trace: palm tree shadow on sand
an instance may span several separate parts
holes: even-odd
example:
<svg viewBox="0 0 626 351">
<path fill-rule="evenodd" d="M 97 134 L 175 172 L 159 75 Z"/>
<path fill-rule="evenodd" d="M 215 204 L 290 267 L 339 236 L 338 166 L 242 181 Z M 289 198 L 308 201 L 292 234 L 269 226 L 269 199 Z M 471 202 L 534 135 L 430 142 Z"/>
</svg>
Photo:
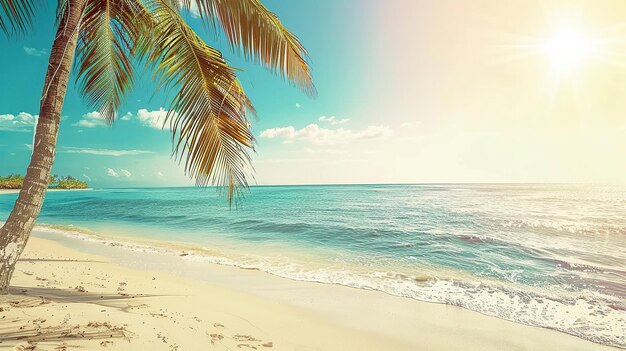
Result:
<svg viewBox="0 0 626 351">
<path fill-rule="evenodd" d="M 131 334 L 122 326 L 118 326 L 105 322 L 90 322 L 86 324 L 69 324 L 67 319 L 58 324 L 44 325 L 46 320 L 42 318 L 32 319 L 28 313 L 24 313 L 24 317 L 15 318 L 8 320 L 3 320 L 0 324 L 0 349 L 3 348 L 2 342 L 8 342 L 12 347 L 14 341 L 23 341 L 15 347 L 15 350 L 36 350 L 36 343 L 44 342 L 59 343 L 57 349 L 63 349 L 66 342 L 79 339 L 92 340 L 103 339 L 101 345 L 106 346 L 107 340 L 116 339 L 129 340 Z M 0 312 L 10 309 L 27 309 L 41 306 L 50 303 L 68 304 L 75 303 L 92 304 L 125 312 L 141 306 L 128 303 L 136 297 L 147 298 L 163 295 L 127 294 L 104 294 L 87 292 L 80 289 L 62 289 L 50 287 L 12 286 L 9 291 L 9 295 L 0 296 Z"/>
</svg>

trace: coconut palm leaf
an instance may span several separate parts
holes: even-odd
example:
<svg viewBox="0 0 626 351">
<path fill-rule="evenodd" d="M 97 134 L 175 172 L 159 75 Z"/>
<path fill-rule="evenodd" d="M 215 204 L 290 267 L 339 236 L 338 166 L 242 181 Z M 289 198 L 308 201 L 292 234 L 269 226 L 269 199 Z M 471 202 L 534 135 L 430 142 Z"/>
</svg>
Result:
<svg viewBox="0 0 626 351">
<path fill-rule="evenodd" d="M 305 49 L 296 36 L 283 26 L 279 19 L 272 13 L 258 0 L 182 0 L 183 6 L 190 9 L 192 2 L 196 4 L 201 17 L 207 22 L 216 26 L 216 21 L 221 26 L 233 48 L 242 50 L 246 58 L 262 64 L 274 72 L 277 72 L 288 79 L 310 95 L 315 95 L 315 88 L 312 81 L 311 72 L 307 62 L 308 57 Z"/>
<path fill-rule="evenodd" d="M 202 186 L 210 184 L 225 186 L 228 190 L 228 197 L 231 201 L 239 191 L 247 186 L 246 172 L 249 165 L 248 149 L 253 147 L 254 140 L 246 114 L 252 107 L 236 77 L 234 69 L 227 64 L 219 51 L 207 45 L 181 18 L 177 9 L 170 6 L 166 0 L 156 0 L 148 3 L 155 26 L 151 30 L 151 36 L 142 36 L 145 40 L 141 42 L 140 49 L 142 56 L 154 66 L 158 87 L 176 90 L 168 113 L 165 126 L 171 128 L 175 154 L 180 161 L 184 161 L 186 172 Z"/>
<path fill-rule="evenodd" d="M 133 82 L 133 69 L 131 59 L 133 54 L 134 46 L 143 30 L 143 26 L 150 24 L 149 15 L 140 3 L 133 0 L 89 0 L 84 12 L 76 51 L 79 85 L 89 104 L 98 110 L 108 123 L 112 123 L 119 107 L 123 96 L 131 87 Z"/>
<path fill-rule="evenodd" d="M 26 32 L 32 24 L 32 19 L 37 5 L 36 1 L 30 0 L 0 0 L 0 30 L 4 32 L 8 36 L 14 34 Z"/>
</svg>

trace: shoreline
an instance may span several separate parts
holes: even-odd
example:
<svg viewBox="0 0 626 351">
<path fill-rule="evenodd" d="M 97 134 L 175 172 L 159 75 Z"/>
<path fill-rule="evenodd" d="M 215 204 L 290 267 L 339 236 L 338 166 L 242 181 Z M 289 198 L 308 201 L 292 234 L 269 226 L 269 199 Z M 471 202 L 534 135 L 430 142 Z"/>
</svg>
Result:
<svg viewBox="0 0 626 351">
<path fill-rule="evenodd" d="M 233 252 L 231 242 L 214 241 L 209 248 L 197 243 L 145 238 L 155 233 L 146 233 L 137 237 L 121 236 L 115 231 L 95 232 L 83 227 L 56 225 L 44 225 L 38 230 L 48 232 L 67 246 L 98 255 L 104 254 L 108 257 L 118 257 L 117 262 L 131 268 L 163 270 L 178 275 L 184 275 L 195 280 L 214 282 L 216 276 L 206 276 L 204 270 L 235 269 L 241 271 L 257 271 L 269 277 L 258 280 L 258 284 L 263 285 L 278 278 L 298 282 L 336 286 L 359 290 L 369 290 L 404 299 L 446 306 L 453 306 L 484 315 L 527 326 L 552 330 L 603 345 L 626 348 L 622 332 L 626 327 L 619 305 L 596 305 L 593 300 L 576 300 L 575 308 L 570 308 L 571 297 L 565 296 L 555 298 L 540 291 L 529 290 L 523 286 L 483 280 L 480 285 L 471 287 L 471 276 L 460 275 L 456 272 L 440 271 L 417 274 L 413 272 L 396 270 L 400 267 L 385 267 L 377 265 L 379 271 L 392 273 L 402 281 L 391 280 L 391 284 L 408 283 L 403 290 L 398 290 L 396 285 L 385 285 L 368 279 L 371 269 L 361 271 L 350 266 L 343 266 L 342 270 L 329 268 L 328 262 L 319 265 L 320 251 L 313 255 L 309 252 L 289 251 L 289 268 L 284 261 L 267 261 L 266 246 L 245 249 L 240 246 Z M 590 315 L 600 327 L 596 330 L 583 333 L 578 329 L 563 327 L 579 318 L 588 318 Z M 522 312 L 527 312 L 531 302 L 538 311 L 534 313 L 534 318 L 543 318 L 548 321 L 561 321 L 556 325 L 552 322 L 545 323 L 540 319 L 519 318 L 523 315 L 517 309 L 515 298 L 520 296 L 530 298 L 530 302 L 518 302 L 523 308 Z M 143 255 L 151 265 L 136 266 L 119 259 L 135 253 Z M 294 248 L 270 246 L 269 249 L 279 252 Z M 184 261 L 184 269 L 176 270 L 170 268 L 181 264 L 180 260 Z M 495 302 L 503 306 L 501 310 L 492 310 Z M 510 310 L 517 310 L 518 316 L 509 315 Z M 298 301 L 298 296 L 291 296 L 291 300 Z M 425 290 L 415 291 L 419 286 L 423 286 Z M 168 265 L 153 263 L 167 261 Z M 241 252 L 254 253 L 251 257 Z M 482 305 L 486 300 L 493 305 Z M 367 276 L 364 281 L 359 272 Z M 253 292 L 243 286 L 243 291 Z M 603 330 L 608 330 L 610 334 L 604 334 Z M 455 286 L 456 279 L 461 282 Z M 241 290 L 242 286 L 234 286 Z"/>
<path fill-rule="evenodd" d="M 142 329 L 144 324 L 153 321 L 153 316 L 142 312 L 167 304 L 169 312 L 176 311 L 202 312 L 206 316 L 194 316 L 203 320 L 219 311 L 238 318 L 228 324 L 235 330 L 240 330 L 229 339 L 224 333 L 218 344 L 209 333 L 195 333 L 190 341 L 184 330 L 197 327 L 195 319 L 186 313 L 178 312 L 177 322 L 163 330 L 175 329 L 182 334 L 170 333 L 168 346 L 178 345 L 183 349 L 194 349 L 194 345 L 218 345 L 228 342 L 236 343 L 234 336 L 253 334 L 245 325 L 263 325 L 254 338 L 265 342 L 250 345 L 264 350 L 267 339 L 271 339 L 273 349 L 372 350 L 413 350 L 418 349 L 441 350 L 463 349 L 476 350 L 538 350 L 559 348 L 566 350 L 619 350 L 556 331 L 514 323 L 454 306 L 430 303 L 389 295 L 383 292 L 351 288 L 343 286 L 291 280 L 255 270 L 249 270 L 203 262 L 190 261 L 178 256 L 167 257 L 158 253 L 142 253 L 73 238 L 35 231 L 17 268 L 13 283 L 29 296 L 39 294 L 53 301 L 45 307 L 52 312 L 55 296 L 62 292 L 73 296 L 62 299 L 67 310 L 83 311 L 81 316 L 115 324 L 116 316 L 104 320 L 101 312 L 87 312 L 94 304 L 99 306 L 99 300 L 85 302 L 80 299 L 81 294 L 67 288 L 80 286 L 89 291 L 96 288 L 102 296 L 118 296 L 127 302 L 118 290 L 136 287 L 131 293 L 148 294 L 156 288 L 161 292 L 168 291 L 180 297 L 155 297 L 133 296 L 130 306 L 132 317 L 125 328 L 134 335 L 128 343 L 116 341 L 109 347 L 118 350 L 160 345 L 152 343 L 154 335 Z M 69 271 L 65 275 L 58 267 L 86 257 L 89 262 L 80 263 L 80 274 Z M 196 306 L 210 301 L 218 289 L 221 300 L 200 310 Z M 119 276 L 127 276 L 126 285 L 116 284 Z M 38 311 L 37 316 L 49 319 L 48 312 Z M 138 302 L 149 307 L 134 309 Z M 309 330 L 298 327 L 303 320 Z M 161 346 L 166 346 L 166 342 L 159 340 Z M 167 285 L 153 286 L 157 282 Z M 7 343 L 0 343 L 1 350 Z M 42 261 L 52 259 L 65 261 Z M 45 276 L 52 274 L 54 279 Z"/>
<path fill-rule="evenodd" d="M 71 191 L 84 191 L 93 190 L 93 188 L 87 188 L 83 189 L 48 189 L 47 192 L 57 192 L 62 191 L 60 192 Z M 7 194 L 15 194 L 19 193 L 21 189 L 0 189 L 0 195 Z"/>
</svg>

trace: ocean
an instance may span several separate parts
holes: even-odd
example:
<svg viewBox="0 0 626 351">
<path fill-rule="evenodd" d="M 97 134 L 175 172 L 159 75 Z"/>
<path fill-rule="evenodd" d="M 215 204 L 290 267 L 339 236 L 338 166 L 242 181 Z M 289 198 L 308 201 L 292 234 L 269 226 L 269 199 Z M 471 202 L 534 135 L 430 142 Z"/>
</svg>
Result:
<svg viewBox="0 0 626 351">
<path fill-rule="evenodd" d="M 626 186 L 602 185 L 516 184 L 471 185 L 464 184 L 422 185 L 357 185 L 253 186 L 236 207 L 230 207 L 224 197 L 212 189 L 184 188 L 97 189 L 85 191 L 49 192 L 38 223 L 42 231 L 125 246 L 130 250 L 173 251 L 186 254 L 185 258 L 255 269 L 291 279 L 344 285 L 356 288 L 375 290 L 407 298 L 458 306 L 519 323 L 554 329 L 607 345 L 626 347 Z M 0 194 L 0 220 L 7 218 L 16 194 Z"/>
</svg>

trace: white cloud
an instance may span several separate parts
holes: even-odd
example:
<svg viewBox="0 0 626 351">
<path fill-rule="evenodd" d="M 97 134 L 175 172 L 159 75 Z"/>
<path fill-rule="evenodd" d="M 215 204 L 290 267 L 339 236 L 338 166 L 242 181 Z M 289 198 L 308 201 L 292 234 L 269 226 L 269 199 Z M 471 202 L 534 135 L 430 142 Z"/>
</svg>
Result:
<svg viewBox="0 0 626 351">
<path fill-rule="evenodd" d="M 69 153 L 88 154 L 92 155 L 105 156 L 116 156 L 114 157 L 146 154 L 152 154 L 155 152 L 144 150 L 122 150 L 100 149 L 87 148 L 69 147 L 63 147 L 59 152 Z"/>
<path fill-rule="evenodd" d="M 301 104 L 300 103 L 296 103 L 295 106 L 296 108 L 300 108 L 301 106 Z"/>
<path fill-rule="evenodd" d="M 119 174 L 114 170 L 110 168 L 107 168 L 107 175 L 111 177 L 119 177 Z"/>
<path fill-rule="evenodd" d="M 24 51 L 29 55 L 32 56 L 41 57 L 39 56 L 47 55 L 49 51 L 46 49 L 39 49 L 23 46 Z"/>
<path fill-rule="evenodd" d="M 261 137 L 269 139 L 283 139 L 285 143 L 289 143 L 300 140 L 307 141 L 314 144 L 323 145 L 343 144 L 365 140 L 386 139 L 392 134 L 392 130 L 386 126 L 369 126 L 362 130 L 358 131 L 347 130 L 343 128 L 335 129 L 328 129 L 320 127 L 316 124 L 311 124 L 301 129 L 297 130 L 292 126 L 268 129 L 261 132 Z"/>
<path fill-rule="evenodd" d="M 74 124 L 74 126 L 89 128 L 93 128 L 103 126 L 108 126 L 103 116 L 97 111 L 93 111 L 83 115 L 81 120 Z"/>
<path fill-rule="evenodd" d="M 137 117 L 144 126 L 148 126 L 157 129 L 171 129 L 168 122 L 166 126 L 166 119 L 168 111 L 167 111 L 162 108 L 158 110 L 149 111 L 146 109 L 140 109 L 137 113 Z"/>
<path fill-rule="evenodd" d="M 132 173 L 129 171 L 124 169 L 120 169 L 120 172 L 123 176 L 128 177 L 132 176 Z"/>
<path fill-rule="evenodd" d="M 293 139 L 295 136 L 296 132 L 294 127 L 293 126 L 289 126 L 287 127 L 273 128 L 267 129 L 261 132 L 261 137 L 271 139 L 278 138 Z"/>
<path fill-rule="evenodd" d="M 30 131 L 37 121 L 39 115 L 33 115 L 25 112 L 21 112 L 16 115 L 10 114 L 6 114 L 0 115 L 0 131 L 21 131 L 23 132 Z"/>
<path fill-rule="evenodd" d="M 326 117 L 328 116 L 322 116 L 317 119 L 322 122 L 326 122 L 332 125 L 337 125 L 344 124 L 350 121 L 350 119 L 338 119 L 334 116 Z"/>
<path fill-rule="evenodd" d="M 81 120 L 74 124 L 73 125 L 75 126 L 88 128 L 103 127 L 108 125 L 104 117 L 100 112 L 96 111 L 92 111 L 87 113 L 83 115 Z M 124 116 L 120 117 L 119 120 L 126 121 L 130 121 L 133 115 L 131 112 L 127 112 Z"/>
<path fill-rule="evenodd" d="M 158 171 L 157 173 L 156 171 L 156 175 L 160 177 L 163 177 L 164 176 L 162 172 Z"/>
<path fill-rule="evenodd" d="M 405 122 L 400 124 L 400 127 L 408 129 L 412 129 L 417 127 L 420 123 L 418 122 Z"/>
<path fill-rule="evenodd" d="M 84 177 L 87 181 L 91 181 L 92 180 L 88 175 L 84 174 L 83 175 L 83 179 Z"/>
</svg>

